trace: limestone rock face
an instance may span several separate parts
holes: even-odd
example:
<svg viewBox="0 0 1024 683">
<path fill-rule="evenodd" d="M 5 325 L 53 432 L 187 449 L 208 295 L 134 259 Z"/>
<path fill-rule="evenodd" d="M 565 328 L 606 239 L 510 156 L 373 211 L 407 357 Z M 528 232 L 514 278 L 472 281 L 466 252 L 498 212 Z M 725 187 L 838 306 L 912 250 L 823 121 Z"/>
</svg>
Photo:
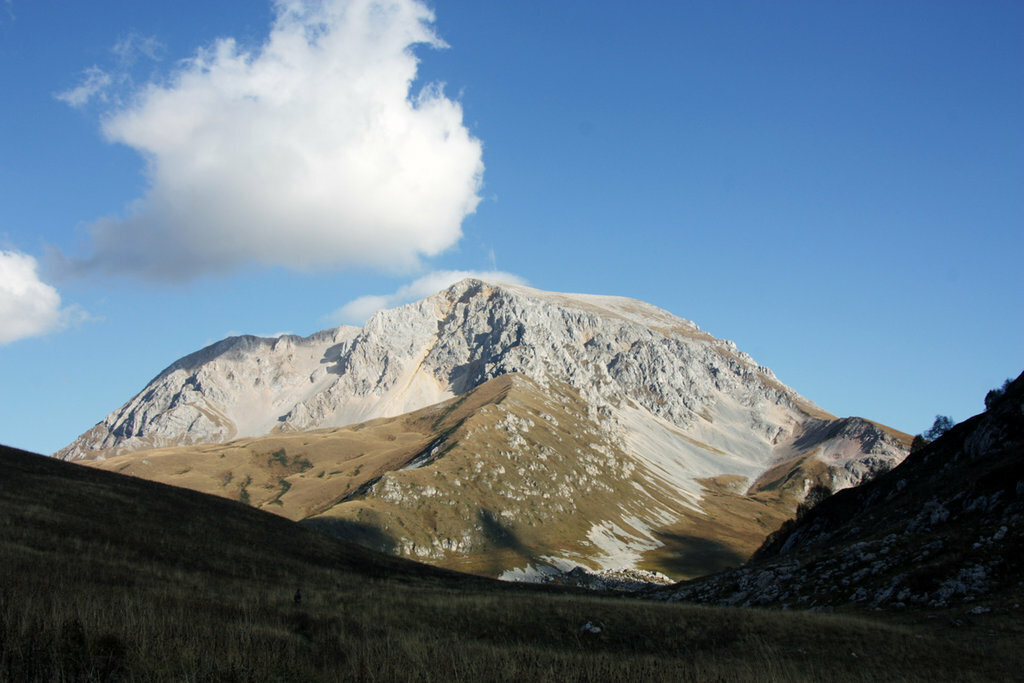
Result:
<svg viewBox="0 0 1024 683">
<path fill-rule="evenodd" d="M 242 436 L 267 433 L 279 426 L 278 416 L 291 409 L 296 403 L 321 390 L 336 378 L 329 373 L 334 350 L 357 334 L 359 328 L 344 327 L 303 338 L 288 336 L 272 339 L 244 336 L 225 339 L 177 361 L 161 373 L 130 401 L 54 456 L 67 460 L 102 458 L 146 448 L 173 445 L 219 442 Z"/>
<path fill-rule="evenodd" d="M 400 415 L 457 396 L 499 375 L 521 373 L 543 387 L 554 381 L 568 385 L 585 401 L 587 413 L 668 484 L 695 496 L 701 491 L 696 479 L 730 473 L 754 480 L 785 454 L 781 450 L 801 438 L 831 470 L 845 474 L 834 478 L 837 487 L 852 485 L 875 470 L 890 467 L 905 456 L 905 446 L 891 433 L 863 420 L 853 432 L 807 437 L 807 429 L 833 424 L 834 418 L 784 385 L 731 342 L 712 337 L 692 323 L 643 302 L 617 297 L 550 293 L 519 286 L 464 280 L 425 300 L 374 314 L 363 328 L 342 327 L 303 338 L 291 336 L 269 339 L 245 336 L 229 338 L 175 362 L 130 401 L 55 455 L 63 459 L 100 459 L 145 448 L 219 442 L 282 431 L 337 427 L 376 418 Z"/>
</svg>

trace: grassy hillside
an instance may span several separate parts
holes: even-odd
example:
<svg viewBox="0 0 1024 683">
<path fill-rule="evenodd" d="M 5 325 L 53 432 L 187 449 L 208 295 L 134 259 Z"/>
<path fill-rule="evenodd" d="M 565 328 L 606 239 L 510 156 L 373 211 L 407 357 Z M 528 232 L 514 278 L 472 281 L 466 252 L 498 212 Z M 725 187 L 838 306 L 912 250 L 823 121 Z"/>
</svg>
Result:
<svg viewBox="0 0 1024 683">
<path fill-rule="evenodd" d="M 450 568 L 490 576 L 540 563 L 538 558 L 560 557 L 596 570 L 601 560 L 615 562 L 616 552 L 636 559 L 638 565 L 682 580 L 742 563 L 796 508 L 804 479 L 795 476 L 793 486 L 746 493 L 741 476 L 704 479 L 701 507 L 624 453 L 603 431 L 576 390 L 556 382 L 542 388 L 521 375 L 511 374 L 493 379 L 456 398 L 404 415 L 338 428 L 295 433 L 279 433 L 218 444 L 191 445 L 140 451 L 86 463 L 90 466 L 230 498 L 293 520 L 308 520 L 322 530 L 372 548 Z M 791 469 L 798 474 L 809 468 L 799 464 Z"/>
<path fill-rule="evenodd" d="M 0 448 L 0 679 L 7 680 L 657 680 L 873 680 L 896 677 L 910 680 L 1011 678 L 1021 671 L 1019 650 L 947 637 L 943 632 L 846 616 L 710 608 L 656 603 L 498 583 L 380 555 L 229 500 Z M 580 630 L 589 621 L 601 632 Z"/>
</svg>

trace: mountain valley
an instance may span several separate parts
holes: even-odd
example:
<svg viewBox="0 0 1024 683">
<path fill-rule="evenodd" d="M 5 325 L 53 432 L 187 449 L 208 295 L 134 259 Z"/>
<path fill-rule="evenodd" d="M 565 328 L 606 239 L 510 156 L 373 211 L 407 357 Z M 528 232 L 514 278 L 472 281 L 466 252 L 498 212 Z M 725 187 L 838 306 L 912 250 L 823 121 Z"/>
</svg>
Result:
<svg viewBox="0 0 1024 683">
<path fill-rule="evenodd" d="M 882 680 L 1012 680 L 1021 669 L 1019 618 L 994 611 L 965 619 L 959 610 L 926 607 L 887 616 L 854 604 L 841 615 L 697 606 L 680 602 L 655 602 L 542 585 L 495 581 L 439 569 L 368 550 L 230 500 L 0 447 L 0 678 L 7 680 L 428 680 L 618 680 L 622 681 L 795 680 L 847 681 Z"/>
</svg>

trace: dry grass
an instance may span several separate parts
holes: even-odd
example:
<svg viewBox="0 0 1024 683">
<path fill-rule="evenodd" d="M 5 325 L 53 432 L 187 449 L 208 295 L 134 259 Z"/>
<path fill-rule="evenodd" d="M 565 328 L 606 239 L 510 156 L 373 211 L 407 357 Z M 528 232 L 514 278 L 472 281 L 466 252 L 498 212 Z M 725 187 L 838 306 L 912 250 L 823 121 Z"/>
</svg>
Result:
<svg viewBox="0 0 1024 683">
<path fill-rule="evenodd" d="M 664 604 L 497 583 L 398 560 L 331 539 L 277 517 L 213 497 L 5 450 L 0 466 L 0 679 L 54 681 L 105 680 L 570 680 L 909 680 L 1013 678 L 1020 658 L 1005 647 L 976 650 L 937 633 L 856 618 Z M 586 622 L 603 625 L 600 634 L 580 631 Z"/>
<path fill-rule="evenodd" d="M 300 520 L 323 512 L 377 479 L 384 473 L 403 467 L 441 436 L 453 430 L 461 421 L 484 405 L 500 401 L 509 388 L 510 378 L 500 378 L 463 396 L 395 418 L 382 418 L 346 427 L 290 433 L 282 432 L 260 437 L 245 438 L 221 444 L 205 444 L 142 450 L 101 460 L 81 461 L 86 465 L 246 502 L 292 520 Z"/>
<path fill-rule="evenodd" d="M 704 487 L 704 496 L 701 501 L 703 515 L 686 510 L 678 522 L 658 531 L 658 538 L 664 545 L 643 553 L 641 568 L 660 571 L 680 580 L 686 580 L 738 566 L 747 560 L 763 542 L 765 537 L 790 517 L 797 498 L 789 492 L 758 492 L 753 495 L 745 495 L 745 478 L 727 475 L 699 481 Z"/>
</svg>

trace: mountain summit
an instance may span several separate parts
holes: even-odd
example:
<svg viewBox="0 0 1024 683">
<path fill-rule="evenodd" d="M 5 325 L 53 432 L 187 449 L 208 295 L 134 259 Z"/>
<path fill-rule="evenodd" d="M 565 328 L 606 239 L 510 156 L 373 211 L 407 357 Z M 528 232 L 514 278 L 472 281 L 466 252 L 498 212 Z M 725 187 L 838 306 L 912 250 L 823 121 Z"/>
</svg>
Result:
<svg viewBox="0 0 1024 683">
<path fill-rule="evenodd" d="M 548 567 L 660 568 L 676 575 L 691 575 L 745 558 L 815 484 L 844 489 L 898 463 L 906 454 L 907 436 L 859 418 L 838 419 L 799 395 L 729 342 L 712 337 L 693 323 L 642 302 L 627 298 L 559 293 L 469 279 L 421 301 L 375 314 L 362 329 L 344 326 L 305 337 L 232 337 L 181 359 L 162 372 L 135 397 L 56 455 L 262 504 L 296 519 L 315 519 L 341 535 L 358 535 L 394 552 L 494 574 L 528 575 Z M 252 457 L 243 477 L 241 461 L 213 466 L 227 455 L 215 445 L 234 440 Z M 370 452 L 378 454 L 369 466 L 347 467 Z M 348 447 L 323 447 L 324 440 L 347 439 Z M 383 441 L 368 446 L 369 434 L 380 434 Z M 697 556 L 719 558 L 714 562 L 692 562 Z"/>
</svg>

